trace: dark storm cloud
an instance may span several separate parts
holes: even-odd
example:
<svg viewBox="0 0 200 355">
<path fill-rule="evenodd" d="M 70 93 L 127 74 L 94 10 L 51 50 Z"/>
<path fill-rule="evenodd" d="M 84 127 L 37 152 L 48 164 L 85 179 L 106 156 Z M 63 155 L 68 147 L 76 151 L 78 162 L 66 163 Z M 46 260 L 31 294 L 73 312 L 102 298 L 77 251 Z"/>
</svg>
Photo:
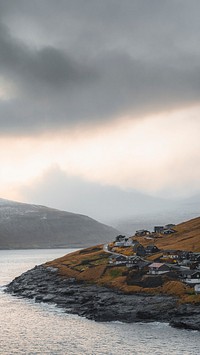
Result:
<svg viewBox="0 0 200 355">
<path fill-rule="evenodd" d="M 15 80 L 17 84 L 23 88 L 29 86 L 31 90 L 35 86 L 39 88 L 43 85 L 51 88 L 62 88 L 70 83 L 80 82 L 87 75 L 81 69 L 81 65 L 78 65 L 61 50 L 48 46 L 38 50 L 34 50 L 14 39 L 2 24 L 0 27 L 0 68 L 4 74 L 4 71 L 11 78 Z"/>
<path fill-rule="evenodd" d="M 200 45 L 199 41 L 200 25 L 199 18 L 200 2 L 195 0 L 187 1 L 174 0 L 170 1 L 152 0 L 152 2 L 128 0 L 122 1 L 114 0 L 91 0 L 27 1 L 1 0 L 0 5 L 0 77 L 12 83 L 15 89 L 14 99 L 0 101 L 0 122 L 1 132 L 13 133 L 37 131 L 86 122 L 94 122 L 108 119 L 125 112 L 135 115 L 173 108 L 198 102 L 200 85 Z"/>
</svg>

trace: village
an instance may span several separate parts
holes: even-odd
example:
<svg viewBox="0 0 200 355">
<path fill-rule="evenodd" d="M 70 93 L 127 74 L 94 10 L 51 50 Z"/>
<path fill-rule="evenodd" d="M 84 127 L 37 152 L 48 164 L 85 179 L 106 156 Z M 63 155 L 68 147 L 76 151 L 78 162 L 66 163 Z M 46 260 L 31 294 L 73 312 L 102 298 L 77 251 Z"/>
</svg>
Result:
<svg viewBox="0 0 200 355">
<path fill-rule="evenodd" d="M 138 230 L 133 237 L 127 237 L 123 235 L 118 235 L 115 240 L 115 241 L 104 246 L 104 250 L 110 253 L 109 259 L 108 263 L 110 267 L 126 267 L 129 272 L 129 284 L 134 285 L 157 287 L 162 283 L 162 279 L 165 275 L 174 280 L 178 280 L 193 288 L 196 294 L 200 294 L 200 252 L 193 252 L 186 250 L 182 250 L 160 249 L 155 245 L 157 238 L 164 238 L 168 235 L 176 234 L 175 225 L 173 224 L 169 224 L 164 226 L 155 226 L 153 233 L 145 229 Z M 148 241 L 147 246 L 144 246 L 139 239 Z"/>
</svg>

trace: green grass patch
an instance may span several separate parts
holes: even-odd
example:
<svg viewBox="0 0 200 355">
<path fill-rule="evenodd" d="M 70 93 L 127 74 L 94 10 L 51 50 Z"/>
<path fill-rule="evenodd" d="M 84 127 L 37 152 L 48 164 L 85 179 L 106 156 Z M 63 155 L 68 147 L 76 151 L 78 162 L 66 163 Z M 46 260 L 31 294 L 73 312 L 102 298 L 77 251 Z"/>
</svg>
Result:
<svg viewBox="0 0 200 355">
<path fill-rule="evenodd" d="M 111 269 L 110 271 L 110 275 L 113 279 L 114 278 L 118 277 L 122 275 L 122 271 L 119 269 Z"/>
</svg>

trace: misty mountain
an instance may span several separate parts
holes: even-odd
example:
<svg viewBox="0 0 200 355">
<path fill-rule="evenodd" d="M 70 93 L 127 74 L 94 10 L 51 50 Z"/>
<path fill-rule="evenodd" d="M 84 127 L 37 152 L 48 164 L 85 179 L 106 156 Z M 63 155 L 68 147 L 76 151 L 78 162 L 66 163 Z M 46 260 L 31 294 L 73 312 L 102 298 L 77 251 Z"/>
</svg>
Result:
<svg viewBox="0 0 200 355">
<path fill-rule="evenodd" d="M 26 201 L 33 201 L 42 205 L 53 206 L 59 209 L 70 211 L 77 213 L 85 214 L 110 225 L 118 219 L 127 218 L 132 218 L 133 215 L 144 214 L 151 212 L 155 212 L 156 213 L 161 210 L 165 211 L 171 208 L 173 204 L 169 199 L 155 197 L 139 192 L 134 189 L 123 189 L 118 187 L 98 184 L 100 183 L 89 182 L 80 177 L 71 177 L 56 168 L 48 171 L 44 178 L 35 184 L 31 189 L 28 187 L 23 187 L 22 195 Z"/>
<path fill-rule="evenodd" d="M 75 247 L 84 247 L 112 240 L 119 232 L 113 228 L 100 223 L 95 220 L 84 215 L 67 212 L 54 209 L 43 206 L 22 203 L 1 199 L 0 200 L 0 249 L 48 248 Z"/>
</svg>

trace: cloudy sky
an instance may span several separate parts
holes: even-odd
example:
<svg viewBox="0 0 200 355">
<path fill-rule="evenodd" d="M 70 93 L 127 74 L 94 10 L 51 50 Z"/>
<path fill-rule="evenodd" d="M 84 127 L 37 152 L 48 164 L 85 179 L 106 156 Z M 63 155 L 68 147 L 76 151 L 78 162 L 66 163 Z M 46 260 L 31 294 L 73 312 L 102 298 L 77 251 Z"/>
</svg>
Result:
<svg viewBox="0 0 200 355">
<path fill-rule="evenodd" d="M 200 9 L 199 0 L 59 0 L 0 0 L 0 197 L 26 202 L 43 204 L 85 214 L 90 213 L 93 217 L 101 219 L 104 210 L 114 213 L 117 208 L 123 209 L 122 202 L 131 208 L 130 196 L 134 196 L 135 201 L 144 200 L 146 195 L 156 198 L 184 198 L 200 193 L 200 25 L 199 17 Z"/>
</svg>

